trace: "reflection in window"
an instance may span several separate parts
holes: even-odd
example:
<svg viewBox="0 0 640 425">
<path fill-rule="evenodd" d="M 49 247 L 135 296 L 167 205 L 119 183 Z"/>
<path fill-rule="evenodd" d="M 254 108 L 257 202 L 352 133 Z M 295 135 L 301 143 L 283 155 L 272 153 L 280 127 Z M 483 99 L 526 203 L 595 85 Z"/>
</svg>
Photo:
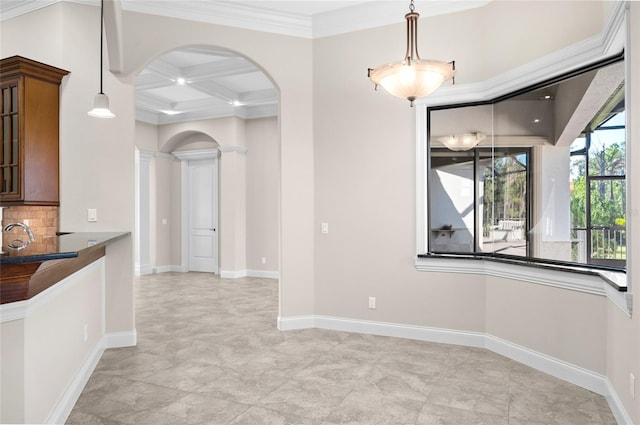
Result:
<svg viewBox="0 0 640 425">
<path fill-rule="evenodd" d="M 430 253 L 467 254 L 524 258 L 534 261 L 573 265 L 577 264 L 618 269 L 626 267 L 626 179 L 624 83 L 624 61 L 613 60 L 517 93 L 484 103 L 428 107 L 429 148 L 428 153 L 428 248 Z M 483 138 L 475 146 L 454 148 L 443 142 L 468 134 L 482 134 Z"/>
<path fill-rule="evenodd" d="M 432 229 L 433 252 L 491 252 L 511 255 L 526 256 L 528 248 L 527 237 L 529 203 L 529 149 L 499 148 L 492 149 L 480 148 L 464 152 L 453 152 L 447 149 L 434 148 L 431 152 L 431 177 L 432 201 L 437 207 L 432 209 L 433 231 Z"/>
</svg>

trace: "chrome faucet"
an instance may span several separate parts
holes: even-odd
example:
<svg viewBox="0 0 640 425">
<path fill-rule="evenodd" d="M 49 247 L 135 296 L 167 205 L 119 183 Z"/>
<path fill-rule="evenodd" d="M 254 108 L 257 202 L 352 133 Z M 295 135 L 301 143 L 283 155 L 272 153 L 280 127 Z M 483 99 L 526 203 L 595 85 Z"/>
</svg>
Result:
<svg viewBox="0 0 640 425">
<path fill-rule="evenodd" d="M 7 244 L 7 247 L 14 250 L 21 250 L 27 247 L 30 243 L 34 241 L 33 233 L 28 225 L 18 222 L 10 223 L 6 225 L 3 229 L 4 232 L 8 232 L 12 230 L 16 226 L 23 228 L 25 232 L 29 239 L 26 241 L 17 238 Z"/>
</svg>

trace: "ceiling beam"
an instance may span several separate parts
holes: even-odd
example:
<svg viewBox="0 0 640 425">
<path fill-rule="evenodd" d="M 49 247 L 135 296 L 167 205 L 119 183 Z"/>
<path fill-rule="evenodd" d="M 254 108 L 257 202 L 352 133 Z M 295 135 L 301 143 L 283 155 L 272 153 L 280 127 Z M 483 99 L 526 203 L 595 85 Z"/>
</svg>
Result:
<svg viewBox="0 0 640 425">
<path fill-rule="evenodd" d="M 245 74 L 260 71 L 257 67 L 245 59 L 240 57 L 232 57 L 232 58 L 196 65 L 183 69 L 185 74 L 184 77 L 191 82 L 196 82 L 205 79 L 218 78 L 228 76 Z"/>
<path fill-rule="evenodd" d="M 175 82 L 178 77 L 185 77 L 184 72 L 184 68 L 180 68 L 173 65 L 161 59 L 157 59 L 147 65 L 145 69 L 158 75 Z"/>
<path fill-rule="evenodd" d="M 168 78 L 152 72 L 138 75 L 135 81 L 135 86 L 137 91 L 151 90 L 152 89 L 166 87 L 174 85 L 175 83 L 174 81 Z"/>
<path fill-rule="evenodd" d="M 123 26 L 122 5 L 121 0 L 111 0 L 109 1 L 104 1 L 104 25 L 108 56 L 108 62 L 109 68 L 113 73 L 118 74 L 122 73 L 124 68 Z"/>
</svg>

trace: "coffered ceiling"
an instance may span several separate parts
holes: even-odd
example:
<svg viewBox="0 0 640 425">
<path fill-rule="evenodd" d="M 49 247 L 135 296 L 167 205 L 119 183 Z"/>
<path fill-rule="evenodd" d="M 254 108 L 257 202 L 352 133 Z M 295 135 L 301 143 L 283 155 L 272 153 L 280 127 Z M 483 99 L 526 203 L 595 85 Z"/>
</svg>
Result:
<svg viewBox="0 0 640 425">
<path fill-rule="evenodd" d="M 162 124 L 189 120 L 233 116 L 247 119 L 277 115 L 278 105 L 278 93 L 271 81 L 256 65 L 246 59 L 228 51 L 199 48 L 187 48 L 167 53 L 150 63 L 136 79 L 136 118 L 141 121 L 157 124 Z"/>
</svg>

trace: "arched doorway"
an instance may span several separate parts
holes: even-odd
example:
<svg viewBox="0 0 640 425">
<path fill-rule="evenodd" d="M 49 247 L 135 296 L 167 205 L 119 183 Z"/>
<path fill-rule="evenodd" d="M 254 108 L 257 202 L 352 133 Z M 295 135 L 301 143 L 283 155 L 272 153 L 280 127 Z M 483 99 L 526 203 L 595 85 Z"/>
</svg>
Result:
<svg viewBox="0 0 640 425">
<path fill-rule="evenodd" d="M 136 269 L 140 274 L 169 271 L 189 271 L 188 252 L 191 242 L 185 242 L 185 217 L 190 217 L 182 183 L 188 177 L 179 158 L 184 152 L 217 149 L 219 170 L 215 171 L 219 178 L 218 215 L 221 227 L 211 225 L 219 239 L 218 271 L 222 277 L 241 277 L 246 276 L 279 277 L 278 215 L 279 193 L 279 167 L 278 94 L 268 77 L 250 61 L 234 53 L 214 48 L 190 47 L 169 52 L 150 63 L 136 78 L 136 144 L 143 157 L 149 157 L 149 189 L 148 236 L 145 235 L 145 218 L 140 215 L 142 209 L 136 209 L 137 236 L 140 240 L 139 245 L 143 249 L 147 237 L 150 267 L 145 267 L 136 260 Z M 140 194 L 145 200 L 148 195 Z"/>
</svg>

